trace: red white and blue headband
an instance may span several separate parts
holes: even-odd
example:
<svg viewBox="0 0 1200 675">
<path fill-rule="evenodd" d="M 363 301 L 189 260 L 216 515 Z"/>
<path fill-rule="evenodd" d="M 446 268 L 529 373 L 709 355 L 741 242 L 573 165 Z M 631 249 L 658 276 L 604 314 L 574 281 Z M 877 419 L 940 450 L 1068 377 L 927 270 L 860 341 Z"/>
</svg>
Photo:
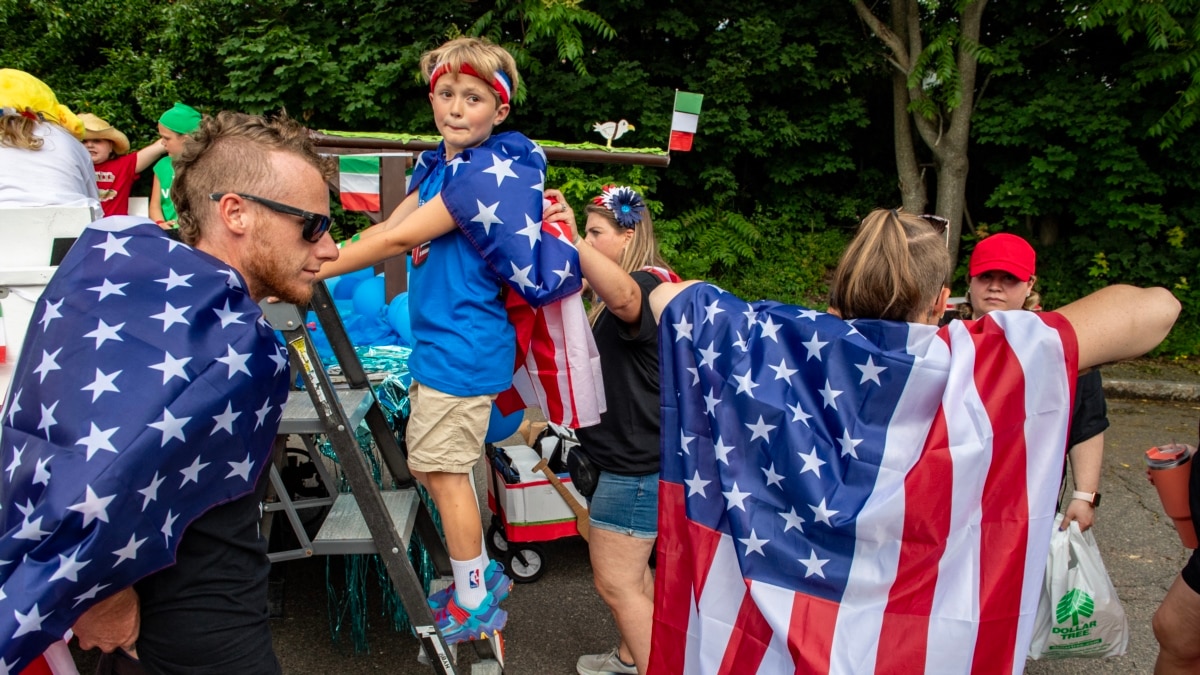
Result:
<svg viewBox="0 0 1200 675">
<path fill-rule="evenodd" d="M 503 70 L 496 70 L 490 80 L 482 76 L 469 64 L 464 62 L 458 69 L 459 73 L 472 76 L 489 83 L 498 95 L 502 104 L 509 104 L 513 94 L 513 88 L 510 78 Z M 447 63 L 440 63 L 434 69 L 430 77 L 430 90 L 433 91 L 437 81 L 442 75 L 452 72 L 452 67 Z"/>
</svg>

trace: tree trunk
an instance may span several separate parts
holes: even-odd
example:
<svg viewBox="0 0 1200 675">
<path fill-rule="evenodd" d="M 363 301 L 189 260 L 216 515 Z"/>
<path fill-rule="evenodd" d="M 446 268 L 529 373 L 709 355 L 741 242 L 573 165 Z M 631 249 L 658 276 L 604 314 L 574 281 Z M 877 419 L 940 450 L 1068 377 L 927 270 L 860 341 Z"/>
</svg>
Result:
<svg viewBox="0 0 1200 675">
<path fill-rule="evenodd" d="M 893 88 L 893 116 L 895 155 L 902 205 L 905 211 L 918 214 L 924 212 L 928 193 L 923 173 L 920 168 L 908 106 L 909 98 L 906 72 L 895 69 L 892 76 Z M 910 42 L 908 19 L 909 3 L 914 0 L 895 0 L 892 4 L 891 28 L 902 45 Z"/>
<path fill-rule="evenodd" d="M 879 39 L 890 49 L 897 72 L 893 79 L 896 158 L 902 199 L 907 212 L 922 213 L 926 201 L 923 177 L 920 173 L 911 131 L 914 127 L 933 156 L 938 178 L 935 212 L 950 220 L 950 250 L 952 258 L 957 260 L 961 236 L 969 162 L 968 157 L 970 122 L 973 111 L 978 61 L 965 44 L 978 44 L 981 33 L 982 15 L 988 0 L 974 0 L 965 4 L 960 20 L 960 44 L 956 45 L 957 52 L 958 86 L 961 91 L 961 102 L 956 108 L 942 113 L 935 122 L 917 113 L 906 113 L 910 103 L 925 96 L 919 86 L 908 88 L 908 78 L 922 48 L 918 0 L 892 0 L 891 26 L 883 24 L 861 0 L 853 0 L 856 13 Z"/>
</svg>

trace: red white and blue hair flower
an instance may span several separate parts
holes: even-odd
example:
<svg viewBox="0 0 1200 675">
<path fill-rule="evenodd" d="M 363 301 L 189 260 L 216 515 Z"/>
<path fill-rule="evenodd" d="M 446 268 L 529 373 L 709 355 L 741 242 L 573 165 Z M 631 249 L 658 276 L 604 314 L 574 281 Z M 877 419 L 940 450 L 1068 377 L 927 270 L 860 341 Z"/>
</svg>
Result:
<svg viewBox="0 0 1200 675">
<path fill-rule="evenodd" d="M 634 229 L 641 220 L 642 214 L 646 207 L 640 196 L 631 187 L 609 185 L 604 187 L 600 195 L 593 199 L 594 203 L 611 211 L 619 227 L 627 229 Z"/>
</svg>

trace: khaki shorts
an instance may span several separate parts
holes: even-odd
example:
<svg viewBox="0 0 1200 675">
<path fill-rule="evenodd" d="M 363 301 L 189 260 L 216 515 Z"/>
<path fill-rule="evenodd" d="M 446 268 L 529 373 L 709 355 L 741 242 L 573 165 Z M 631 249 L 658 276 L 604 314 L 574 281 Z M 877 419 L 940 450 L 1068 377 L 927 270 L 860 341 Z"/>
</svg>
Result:
<svg viewBox="0 0 1200 675">
<path fill-rule="evenodd" d="M 408 450 L 408 466 L 412 471 L 429 472 L 469 473 L 480 457 L 490 420 L 494 395 L 459 397 L 444 393 L 414 381 L 409 389 L 410 417 L 406 434 Z"/>
</svg>

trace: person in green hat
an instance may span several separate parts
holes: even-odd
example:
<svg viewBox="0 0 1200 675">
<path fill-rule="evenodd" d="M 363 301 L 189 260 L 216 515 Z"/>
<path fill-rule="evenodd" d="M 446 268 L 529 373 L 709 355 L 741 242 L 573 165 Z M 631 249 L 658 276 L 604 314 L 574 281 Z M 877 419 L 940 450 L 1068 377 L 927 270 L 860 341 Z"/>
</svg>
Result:
<svg viewBox="0 0 1200 675">
<path fill-rule="evenodd" d="M 170 193 L 175 174 L 173 160 L 180 156 L 186 136 L 197 130 L 201 121 L 201 113 L 192 107 L 177 101 L 173 106 L 161 115 L 158 122 L 158 131 L 168 155 L 159 160 L 153 167 L 154 178 L 149 207 L 149 215 L 161 228 L 170 229 L 177 227 L 175 207 L 170 197 Z"/>
</svg>

